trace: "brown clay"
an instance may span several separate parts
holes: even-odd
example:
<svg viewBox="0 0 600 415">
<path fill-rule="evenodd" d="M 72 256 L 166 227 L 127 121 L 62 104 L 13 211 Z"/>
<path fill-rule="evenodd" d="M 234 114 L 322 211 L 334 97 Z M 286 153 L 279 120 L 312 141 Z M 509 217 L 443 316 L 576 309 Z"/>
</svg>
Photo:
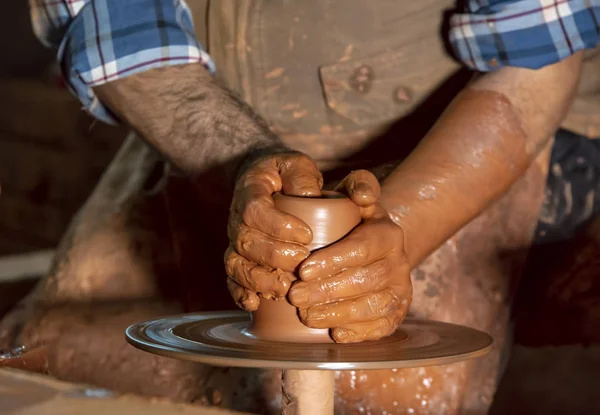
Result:
<svg viewBox="0 0 600 415">
<path fill-rule="evenodd" d="M 360 223 L 361 218 L 359 208 L 349 199 L 341 193 L 324 191 L 321 197 L 296 197 L 288 196 L 278 193 L 273 196 L 276 208 L 285 213 L 293 215 L 305 222 L 312 231 L 313 238 L 308 247 L 311 251 L 327 246 L 341 239 Z M 266 340 L 289 342 L 315 343 L 332 342 L 328 329 L 312 329 L 304 325 L 298 317 L 298 309 L 285 299 L 278 300 L 270 300 L 262 298 L 257 310 L 252 313 L 252 322 L 249 333 L 258 338 Z"/>
<path fill-rule="evenodd" d="M 321 197 L 292 197 L 278 193 L 273 196 L 275 207 L 282 212 L 296 216 L 307 224 L 312 231 L 312 240 L 308 247 L 311 251 L 325 247 L 341 239 L 360 223 L 361 217 L 358 207 L 342 193 L 330 191 L 323 191 Z"/>
</svg>

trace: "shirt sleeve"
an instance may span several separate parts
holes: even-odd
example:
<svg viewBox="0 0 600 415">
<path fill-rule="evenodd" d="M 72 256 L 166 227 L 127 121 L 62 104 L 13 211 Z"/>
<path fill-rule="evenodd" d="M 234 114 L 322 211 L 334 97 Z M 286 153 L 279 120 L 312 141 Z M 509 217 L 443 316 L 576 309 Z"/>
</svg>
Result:
<svg viewBox="0 0 600 415">
<path fill-rule="evenodd" d="M 81 102 L 86 110 L 98 119 L 113 124 L 117 122 L 110 112 L 98 99 L 93 91 L 93 87 L 154 68 L 180 64 L 199 63 L 214 73 L 214 63 L 195 37 L 191 13 L 184 0 L 30 0 L 31 19 L 34 32 L 45 45 L 58 48 L 58 59 L 69 89 Z"/>
<path fill-rule="evenodd" d="M 485 72 L 508 66 L 536 69 L 558 62 L 572 55 L 577 51 L 596 47 L 600 39 L 600 1 L 596 0 L 468 0 L 465 12 L 453 15 L 450 19 L 449 41 L 458 59 L 471 68 Z"/>
</svg>

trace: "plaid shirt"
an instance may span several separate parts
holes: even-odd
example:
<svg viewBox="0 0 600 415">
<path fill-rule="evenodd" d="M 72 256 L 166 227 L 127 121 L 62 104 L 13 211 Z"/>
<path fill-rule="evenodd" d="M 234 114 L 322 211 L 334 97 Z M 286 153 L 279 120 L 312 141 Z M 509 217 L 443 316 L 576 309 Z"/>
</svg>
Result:
<svg viewBox="0 0 600 415">
<path fill-rule="evenodd" d="M 29 0 L 34 31 L 44 44 L 58 48 L 58 57 L 70 89 L 81 101 L 86 109 L 98 118 L 108 122 L 115 122 L 108 110 L 98 101 L 91 88 L 98 85 L 156 67 L 197 62 L 204 64 L 209 70 L 214 71 L 214 64 L 194 36 L 191 14 L 184 0 Z M 505 66 L 537 68 L 562 60 L 578 50 L 596 47 L 600 36 L 599 21 L 600 0 L 467 0 L 466 12 L 451 16 L 449 38 L 458 58 L 468 66 L 480 71 L 490 71 Z"/>
<path fill-rule="evenodd" d="M 29 0 L 33 28 L 35 33 L 46 46 L 58 47 L 58 57 L 69 88 L 80 100 L 86 110 L 96 117 L 108 123 L 116 122 L 108 109 L 101 104 L 93 92 L 92 87 L 153 68 L 181 64 L 200 62 L 214 72 L 214 63 L 195 38 L 190 10 L 184 0 Z"/>
<path fill-rule="evenodd" d="M 452 15 L 450 22 L 450 41 L 458 58 L 467 65 L 479 71 L 490 71 L 503 66 L 511 66 L 535 69 L 560 61 L 580 50 L 596 47 L 600 39 L 600 0 L 468 0 L 466 13 Z"/>
</svg>

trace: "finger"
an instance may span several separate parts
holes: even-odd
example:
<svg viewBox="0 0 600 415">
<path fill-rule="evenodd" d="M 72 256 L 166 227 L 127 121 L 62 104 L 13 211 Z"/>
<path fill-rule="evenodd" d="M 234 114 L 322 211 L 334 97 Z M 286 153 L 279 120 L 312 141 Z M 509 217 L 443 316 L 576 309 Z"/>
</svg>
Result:
<svg viewBox="0 0 600 415">
<path fill-rule="evenodd" d="M 235 247 L 237 252 L 248 260 L 273 269 L 281 269 L 288 272 L 293 272 L 303 260 L 309 256 L 310 252 L 305 246 L 276 240 L 258 231 L 241 224 L 230 237 L 230 240 L 235 241 Z"/>
<path fill-rule="evenodd" d="M 355 343 L 364 341 L 377 340 L 390 335 L 395 332 L 398 327 L 404 319 L 407 311 L 407 307 L 402 308 L 391 314 L 370 322 L 352 323 L 332 329 L 332 336 L 335 341 L 339 343 Z"/>
<path fill-rule="evenodd" d="M 271 194 L 282 190 L 287 194 L 301 196 L 320 196 L 323 182 L 322 176 L 314 162 L 306 156 L 299 154 L 281 156 L 262 161 L 248 170 L 237 184 L 234 206 L 234 211 L 239 214 L 248 226 L 277 239 L 307 245 L 312 241 L 312 231 L 303 221 L 291 215 L 285 214 L 274 208 Z"/>
<path fill-rule="evenodd" d="M 260 299 L 256 293 L 249 290 L 236 283 L 232 278 L 228 277 L 227 280 L 227 284 L 229 291 L 237 306 L 242 309 L 250 312 L 255 311 L 258 307 L 260 303 Z"/>
<path fill-rule="evenodd" d="M 332 245 L 312 253 L 301 265 L 299 269 L 299 275 L 302 280 L 308 281 L 320 278 L 327 278 L 349 268 L 364 266 L 386 256 L 392 250 L 396 243 L 394 234 L 390 232 L 391 228 L 388 222 L 381 220 L 372 220 L 357 227 L 346 237 Z"/>
<path fill-rule="evenodd" d="M 285 296 L 295 278 L 292 273 L 283 271 L 278 269 L 273 270 L 256 264 L 247 260 L 238 254 L 231 247 L 227 250 L 225 258 L 227 275 L 240 285 L 249 290 L 258 293 L 265 298 L 280 298 Z"/>
<path fill-rule="evenodd" d="M 265 194 L 259 186 L 251 186 L 240 190 L 238 197 L 244 201 L 237 203 L 237 209 L 236 213 L 240 215 L 242 221 L 246 225 L 276 239 L 306 245 L 312 241 L 312 231 L 309 226 L 297 217 L 282 212 L 275 208 L 271 194 Z"/>
<path fill-rule="evenodd" d="M 307 156 L 302 155 L 282 158 L 279 163 L 279 171 L 281 178 L 282 186 L 282 190 L 284 194 L 292 196 L 313 197 L 321 195 L 321 191 L 323 184 L 323 178 L 315 162 Z"/>
<path fill-rule="evenodd" d="M 308 326 L 314 328 L 331 328 L 353 323 L 373 321 L 396 311 L 398 307 L 407 305 L 409 301 L 405 298 L 401 299 L 392 289 L 387 288 L 355 299 L 344 300 L 329 304 L 318 305 L 299 312 L 302 321 Z"/>
<path fill-rule="evenodd" d="M 388 285 L 392 271 L 389 259 L 385 258 L 362 267 L 351 268 L 347 269 L 332 277 L 308 281 L 309 282 L 300 281 L 294 284 L 290 291 L 289 297 L 292 304 L 299 308 L 306 308 L 321 304 L 326 304 L 346 299 L 350 299 L 364 295 L 369 293 L 378 291 Z"/>
<path fill-rule="evenodd" d="M 376 204 L 379 200 L 381 191 L 379 182 L 373 174 L 366 170 L 357 170 L 352 172 L 337 186 L 335 190 L 342 192 L 348 195 L 353 202 L 360 207 L 365 208 Z"/>
</svg>

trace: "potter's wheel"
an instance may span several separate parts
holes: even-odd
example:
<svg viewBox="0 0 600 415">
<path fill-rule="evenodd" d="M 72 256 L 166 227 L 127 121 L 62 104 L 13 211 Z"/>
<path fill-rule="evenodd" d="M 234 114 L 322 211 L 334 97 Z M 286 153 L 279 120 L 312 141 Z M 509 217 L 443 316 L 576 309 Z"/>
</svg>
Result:
<svg viewBox="0 0 600 415">
<path fill-rule="evenodd" d="M 393 335 L 380 340 L 354 344 L 314 343 L 296 343 L 278 342 L 258 339 L 246 332 L 250 322 L 250 314 L 240 311 L 189 314 L 159 319 L 131 325 L 126 332 L 127 340 L 136 347 L 149 352 L 169 357 L 220 366 L 274 368 L 308 370 L 312 369 L 327 370 L 403 368 L 447 364 L 484 355 L 491 349 L 493 341 L 489 335 L 477 330 L 453 324 L 407 318 L 402 325 Z"/>
</svg>

